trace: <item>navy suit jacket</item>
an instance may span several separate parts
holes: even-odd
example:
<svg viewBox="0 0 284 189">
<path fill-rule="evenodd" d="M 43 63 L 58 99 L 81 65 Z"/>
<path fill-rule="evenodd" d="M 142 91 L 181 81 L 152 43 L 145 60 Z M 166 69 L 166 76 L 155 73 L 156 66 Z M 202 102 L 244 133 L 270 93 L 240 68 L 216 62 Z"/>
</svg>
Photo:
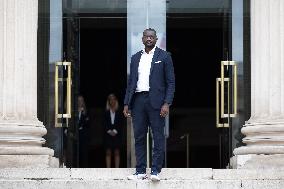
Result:
<svg viewBox="0 0 284 189">
<path fill-rule="evenodd" d="M 170 106 L 173 100 L 175 88 L 175 78 L 173 64 L 172 59 L 169 53 L 157 47 L 156 48 L 152 60 L 151 64 L 149 80 L 149 85 L 150 87 L 149 92 L 150 102 L 153 108 L 160 109 L 163 104 L 167 102 Z M 130 109 L 132 104 L 133 96 L 135 92 L 137 87 L 138 75 L 138 68 L 141 56 L 143 52 L 142 50 L 135 54 L 131 57 L 130 72 L 128 83 L 124 100 L 124 105 L 128 105 Z"/>
</svg>

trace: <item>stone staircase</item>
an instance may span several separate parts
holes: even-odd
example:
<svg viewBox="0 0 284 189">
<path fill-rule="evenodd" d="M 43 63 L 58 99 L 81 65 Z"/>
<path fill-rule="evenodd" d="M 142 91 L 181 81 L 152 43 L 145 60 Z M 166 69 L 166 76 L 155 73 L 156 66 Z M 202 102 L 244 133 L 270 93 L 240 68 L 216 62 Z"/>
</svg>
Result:
<svg viewBox="0 0 284 189">
<path fill-rule="evenodd" d="M 160 176 L 162 180 L 158 183 L 154 183 L 149 180 L 137 181 L 132 181 L 126 180 L 126 176 L 133 173 L 135 169 L 109 169 L 95 168 L 89 169 L 63 168 L 27 169 L 17 168 L 7 169 L 0 169 L 0 189 L 10 189 L 14 188 L 25 189 L 85 189 L 284 189 L 284 170 L 265 169 L 261 170 L 227 169 L 209 169 L 211 168 L 199 169 L 173 168 L 164 168 Z"/>
</svg>

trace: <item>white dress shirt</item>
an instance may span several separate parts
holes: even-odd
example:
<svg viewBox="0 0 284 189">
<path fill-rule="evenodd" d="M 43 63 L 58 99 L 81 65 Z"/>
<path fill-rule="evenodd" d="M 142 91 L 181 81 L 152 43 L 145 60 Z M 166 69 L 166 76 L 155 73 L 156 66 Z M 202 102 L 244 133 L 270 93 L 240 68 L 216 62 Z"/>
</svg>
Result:
<svg viewBox="0 0 284 189">
<path fill-rule="evenodd" d="M 115 116 L 115 111 L 114 113 L 111 109 L 110 111 L 111 122 L 112 126 L 114 124 Z"/>
<path fill-rule="evenodd" d="M 140 60 L 138 68 L 138 78 L 136 92 L 147 91 L 149 91 L 149 80 L 151 65 L 152 60 L 156 46 L 148 53 L 147 54 L 143 48 L 143 51 Z"/>
<path fill-rule="evenodd" d="M 110 110 L 111 123 L 113 126 L 115 119 L 115 113 L 116 115 L 115 111 Z M 110 130 L 112 129 L 110 129 L 106 132 L 109 134 L 114 133 L 115 135 L 119 132 L 115 129 Z"/>
</svg>

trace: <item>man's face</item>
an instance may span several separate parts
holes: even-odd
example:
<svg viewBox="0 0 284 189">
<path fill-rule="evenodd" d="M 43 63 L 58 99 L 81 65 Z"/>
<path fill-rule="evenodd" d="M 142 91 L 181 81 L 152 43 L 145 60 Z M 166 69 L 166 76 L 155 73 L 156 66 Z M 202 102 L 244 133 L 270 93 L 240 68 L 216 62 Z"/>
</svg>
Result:
<svg viewBox="0 0 284 189">
<path fill-rule="evenodd" d="M 145 47 L 152 48 L 154 47 L 156 43 L 158 38 L 157 37 L 154 31 L 145 30 L 143 33 L 142 41 L 145 46 Z"/>
</svg>

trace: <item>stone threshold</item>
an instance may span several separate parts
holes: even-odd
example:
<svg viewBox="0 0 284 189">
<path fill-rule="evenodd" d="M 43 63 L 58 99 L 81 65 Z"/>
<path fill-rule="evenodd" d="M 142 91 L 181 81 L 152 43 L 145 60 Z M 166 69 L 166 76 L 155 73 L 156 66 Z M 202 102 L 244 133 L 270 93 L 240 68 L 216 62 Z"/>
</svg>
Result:
<svg viewBox="0 0 284 189">
<path fill-rule="evenodd" d="M 135 169 L 129 168 L 112 169 L 98 168 L 88 168 L 84 169 L 74 168 L 39 168 L 37 169 L 33 168 L 29 169 L 21 168 L 7 168 L 3 169 L 0 169 L 0 188 L 25 188 L 38 189 L 61 188 L 59 189 L 82 188 L 109 189 L 113 188 L 118 189 L 151 189 L 155 188 L 160 189 L 225 189 L 259 189 L 263 188 L 268 189 L 284 189 L 284 169 L 222 169 L 216 169 L 206 168 L 202 169 L 172 168 L 164 168 L 160 176 L 162 180 L 158 183 L 154 183 L 150 180 L 136 181 L 130 181 L 126 179 L 126 176 L 133 173 Z"/>
<path fill-rule="evenodd" d="M 0 180 L 7 179 L 13 180 L 24 179 L 65 179 L 94 180 L 126 180 L 126 176 L 134 173 L 136 169 L 130 168 L 110 168 L 112 169 L 104 168 L 4 168 L 0 170 Z M 160 176 L 162 180 L 229 180 L 265 180 L 263 179 L 272 180 L 284 180 L 284 169 L 222 169 L 200 168 L 164 168 L 161 173 Z M 150 169 L 147 169 L 147 173 L 150 174 Z"/>
</svg>

